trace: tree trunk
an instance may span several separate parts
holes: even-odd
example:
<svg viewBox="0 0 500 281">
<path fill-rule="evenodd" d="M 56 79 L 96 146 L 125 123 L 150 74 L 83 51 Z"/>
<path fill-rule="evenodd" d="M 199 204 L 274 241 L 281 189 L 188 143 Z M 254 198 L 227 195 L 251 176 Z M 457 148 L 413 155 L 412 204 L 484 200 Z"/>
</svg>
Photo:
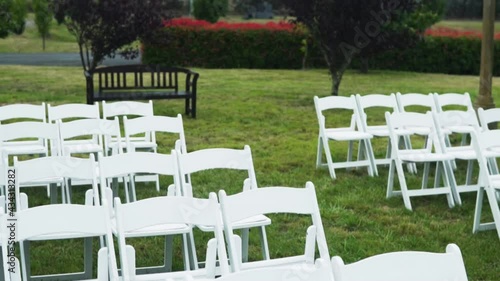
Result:
<svg viewBox="0 0 500 281">
<path fill-rule="evenodd" d="M 476 109 L 480 107 L 484 109 L 494 108 L 495 106 L 492 95 L 492 78 L 493 66 L 494 44 L 494 33 L 495 11 L 495 0 L 483 0 L 483 33 L 481 55 L 480 83 L 479 88 L 479 92 L 475 104 Z"/>
<path fill-rule="evenodd" d="M 43 47 L 43 51 L 45 51 L 46 47 L 46 37 L 44 36 L 42 36 Z"/>
</svg>

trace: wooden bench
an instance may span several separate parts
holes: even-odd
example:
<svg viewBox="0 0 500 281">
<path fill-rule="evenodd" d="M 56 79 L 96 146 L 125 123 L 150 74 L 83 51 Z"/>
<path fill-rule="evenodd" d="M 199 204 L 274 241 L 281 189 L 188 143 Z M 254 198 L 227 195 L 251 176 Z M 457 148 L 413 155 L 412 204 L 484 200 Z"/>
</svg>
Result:
<svg viewBox="0 0 500 281">
<path fill-rule="evenodd" d="M 92 104 L 96 101 L 146 100 L 155 99 L 185 99 L 185 114 L 196 118 L 196 104 L 197 82 L 199 74 L 184 68 L 170 67 L 165 67 L 157 65 L 122 65 L 118 66 L 101 67 L 96 69 L 91 73 L 86 72 L 87 84 L 87 103 Z M 94 88 L 94 79 L 97 79 L 98 85 L 97 89 Z M 184 84 L 183 90 L 179 88 Z M 181 85 L 178 83 L 181 79 Z"/>
</svg>

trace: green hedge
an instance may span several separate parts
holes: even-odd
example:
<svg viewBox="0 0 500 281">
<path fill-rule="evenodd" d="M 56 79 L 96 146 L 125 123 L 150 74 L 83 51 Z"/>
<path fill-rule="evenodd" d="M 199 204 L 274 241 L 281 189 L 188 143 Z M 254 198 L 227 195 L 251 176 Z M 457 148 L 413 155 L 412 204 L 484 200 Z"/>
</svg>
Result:
<svg viewBox="0 0 500 281">
<path fill-rule="evenodd" d="M 226 68 L 297 69 L 302 67 L 303 52 L 301 50 L 304 33 L 298 32 L 267 30 L 198 30 L 179 28 L 170 28 L 165 30 L 161 36 L 168 36 L 169 44 L 144 44 L 143 61 L 147 63 L 158 63 L 176 66 L 216 68 Z M 392 50 L 368 60 L 370 69 L 382 69 L 452 74 L 479 74 L 481 47 L 481 42 L 480 38 L 462 37 L 437 37 L 427 36 L 414 47 L 404 50 Z M 319 51 L 314 46 L 308 50 L 311 55 L 308 60 L 308 67 L 326 67 Z M 494 56 L 494 75 L 500 75 L 500 41 L 495 41 L 495 51 L 498 55 Z M 352 67 L 356 69 L 358 62 L 354 59 Z"/>
<path fill-rule="evenodd" d="M 175 66 L 182 66 L 216 68 L 244 68 L 273 69 L 277 68 L 286 69 L 300 68 L 302 61 L 302 53 L 300 49 L 304 35 L 298 32 L 259 29 L 242 31 L 221 29 L 215 30 L 175 28 L 164 29 L 158 36 L 168 38 L 168 43 L 163 44 L 157 43 L 144 43 L 143 56 L 143 63 L 157 63 Z"/>
</svg>

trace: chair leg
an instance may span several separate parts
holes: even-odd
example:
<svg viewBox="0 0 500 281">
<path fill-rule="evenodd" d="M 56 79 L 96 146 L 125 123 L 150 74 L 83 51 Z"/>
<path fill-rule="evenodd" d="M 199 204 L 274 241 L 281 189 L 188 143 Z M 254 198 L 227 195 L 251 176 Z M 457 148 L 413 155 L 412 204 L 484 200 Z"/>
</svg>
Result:
<svg viewBox="0 0 500 281">
<path fill-rule="evenodd" d="M 347 162 L 351 162 L 352 161 L 353 147 L 353 141 L 349 141 L 348 144 L 347 161 Z M 360 150 L 358 150 L 358 157 L 359 159 Z M 348 171 L 352 169 L 350 168 L 345 169 Z"/>
<path fill-rule="evenodd" d="M 470 160 L 468 160 L 467 167 L 467 171 L 466 180 L 465 184 L 468 186 L 471 185 L 472 178 L 474 166 L 474 161 Z"/>
<path fill-rule="evenodd" d="M 442 168 L 439 161 L 438 163 L 437 161 L 436 166 L 434 181 L 434 188 L 436 188 L 440 186 L 440 182 L 442 175 L 441 176 L 442 170 Z"/>
<path fill-rule="evenodd" d="M 259 226 L 259 232 L 261 243 L 261 245 L 263 257 L 264 260 L 269 260 L 270 258 L 269 250 L 268 245 L 267 236 L 265 226 L 261 226 L 260 228 Z"/>
<path fill-rule="evenodd" d="M 245 228 L 243 229 L 242 230 L 242 238 L 241 236 L 242 242 L 242 262 L 247 262 L 248 260 L 248 253 L 249 235 L 249 228 Z"/>
<path fill-rule="evenodd" d="M 319 135 L 318 137 L 317 154 L 316 164 L 316 168 L 317 168 L 321 167 L 322 163 L 322 158 L 323 146 L 322 139 Z"/>
<path fill-rule="evenodd" d="M 369 169 L 369 175 L 372 176 L 378 176 L 378 169 L 375 161 L 375 157 L 371 142 L 368 138 L 367 140 L 363 140 L 364 143 L 366 148 L 365 149 L 366 159 L 368 159 L 370 163 L 371 174 L 370 171 Z"/>
<path fill-rule="evenodd" d="M 404 202 L 405 207 L 412 212 L 412 208 L 409 193 L 408 195 L 408 190 L 403 168 L 402 163 L 399 161 L 395 161 L 396 170 L 397 172 L 401 190 L 401 192 Z"/>
<path fill-rule="evenodd" d="M 456 182 L 455 180 L 451 161 L 443 161 L 442 163 L 444 172 L 443 175 L 444 187 L 449 188 L 450 192 L 447 196 L 448 204 L 450 208 L 454 207 L 455 203 L 459 205 L 461 205 L 461 199 L 459 194 L 457 190 Z"/>
<path fill-rule="evenodd" d="M 396 161 L 392 160 L 389 165 L 388 180 L 386 196 L 386 198 L 389 198 L 393 196 L 394 181 L 395 171 L 395 162 Z"/>
<path fill-rule="evenodd" d="M 426 189 L 428 184 L 429 173 L 430 167 L 430 162 L 426 162 L 425 164 L 424 162 L 424 168 L 422 180 L 421 189 Z"/>
<path fill-rule="evenodd" d="M 188 252 L 190 260 L 191 269 L 193 270 L 197 270 L 198 268 L 198 262 L 196 249 L 193 231 L 191 230 L 188 234 L 187 236 L 188 240 Z"/>
<path fill-rule="evenodd" d="M 330 149 L 328 143 L 328 139 L 325 137 L 322 138 L 323 142 L 323 147 L 326 155 L 327 165 L 332 179 L 336 179 L 336 176 L 335 171 L 333 167 L 333 161 Z"/>
<path fill-rule="evenodd" d="M 406 149 L 412 149 L 412 146 L 410 136 L 404 135 L 406 136 L 402 136 L 403 141 L 403 145 L 405 148 Z M 414 163 L 408 163 L 407 166 L 408 171 L 413 174 L 416 174 L 417 172 L 416 164 Z"/>
<path fill-rule="evenodd" d="M 499 239 L 500 237 L 500 210 L 496 195 L 496 191 L 494 188 L 490 187 L 486 187 L 486 189 L 487 197 L 489 202 L 493 217 L 494 222 L 497 232 Z"/>
<path fill-rule="evenodd" d="M 474 216 L 473 229 L 472 233 L 476 233 L 480 230 L 481 220 L 482 209 L 484 194 L 484 187 L 480 186 L 477 193 L 476 203 Z"/>
</svg>

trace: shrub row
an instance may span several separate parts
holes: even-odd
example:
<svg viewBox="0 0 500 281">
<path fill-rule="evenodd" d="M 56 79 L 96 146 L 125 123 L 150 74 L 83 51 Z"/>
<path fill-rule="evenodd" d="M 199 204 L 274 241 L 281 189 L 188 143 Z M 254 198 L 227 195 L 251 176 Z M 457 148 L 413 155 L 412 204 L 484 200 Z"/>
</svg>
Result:
<svg viewBox="0 0 500 281">
<path fill-rule="evenodd" d="M 218 23 L 217 27 L 212 25 L 207 27 L 205 23 L 188 21 L 184 20 L 166 28 L 159 34 L 159 38 L 168 38 L 168 44 L 154 43 L 145 43 L 143 53 L 143 62 L 148 63 L 156 63 L 179 66 L 215 68 L 268 68 L 297 69 L 302 67 L 303 54 L 303 42 L 306 37 L 305 33 L 286 25 L 266 26 L 253 24 L 236 27 L 232 24 Z M 404 50 L 392 50 L 369 60 L 369 68 L 374 69 L 383 69 L 454 74 L 479 74 L 481 46 L 480 34 L 441 29 L 427 32 L 423 40 L 414 47 Z M 325 67 L 323 59 L 318 49 L 314 46 L 309 48 L 308 66 L 319 67 Z M 495 41 L 495 60 L 494 75 L 500 75 L 500 41 Z M 352 67 L 357 67 L 358 63 L 355 59 Z"/>
<path fill-rule="evenodd" d="M 166 38 L 168 43 L 162 44 L 160 39 L 155 40 L 156 43 L 144 42 L 143 61 L 147 63 L 157 63 L 180 66 L 190 66 L 212 68 L 300 68 L 302 57 L 300 49 L 304 37 L 303 32 L 295 31 L 288 25 L 273 24 L 261 25 L 258 29 L 255 24 L 244 25 L 236 28 L 226 23 L 218 23 L 205 28 L 203 23 L 198 23 L 193 21 L 184 25 L 169 26 L 160 32 L 156 38 Z"/>
</svg>

